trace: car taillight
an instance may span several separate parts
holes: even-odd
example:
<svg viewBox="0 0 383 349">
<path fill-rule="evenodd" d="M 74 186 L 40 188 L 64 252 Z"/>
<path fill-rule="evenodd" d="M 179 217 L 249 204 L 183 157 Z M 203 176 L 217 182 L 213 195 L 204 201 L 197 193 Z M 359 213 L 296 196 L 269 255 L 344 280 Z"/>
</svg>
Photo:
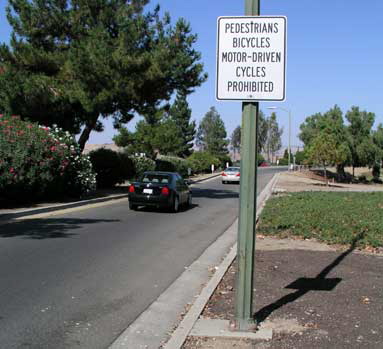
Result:
<svg viewBox="0 0 383 349">
<path fill-rule="evenodd" d="M 163 195 L 168 196 L 170 192 L 168 187 L 163 187 L 161 191 L 162 196 Z"/>
<path fill-rule="evenodd" d="M 239 177 L 240 177 L 240 173 L 237 173 L 236 176 Z"/>
<path fill-rule="evenodd" d="M 133 184 L 129 186 L 129 191 L 130 193 L 134 193 L 135 192 L 135 188 Z"/>
<path fill-rule="evenodd" d="M 226 176 L 228 175 L 224 172 L 222 172 L 222 176 Z"/>
</svg>

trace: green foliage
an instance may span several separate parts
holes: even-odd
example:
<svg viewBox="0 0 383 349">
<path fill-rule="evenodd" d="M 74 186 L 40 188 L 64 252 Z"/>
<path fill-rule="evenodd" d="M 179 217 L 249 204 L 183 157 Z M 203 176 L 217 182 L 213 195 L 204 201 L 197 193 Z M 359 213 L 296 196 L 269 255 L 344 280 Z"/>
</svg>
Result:
<svg viewBox="0 0 383 349">
<path fill-rule="evenodd" d="M 229 164 L 230 167 L 232 165 L 232 161 L 229 155 L 227 154 L 221 154 L 223 155 L 218 155 L 217 157 L 220 162 L 220 163 L 219 167 L 224 168 L 226 168 L 226 164 Z"/>
<path fill-rule="evenodd" d="M 314 139 L 309 146 L 307 150 L 307 159 L 310 164 L 319 165 L 323 166 L 325 179 L 327 180 L 327 172 L 326 167 L 334 164 L 338 165 L 343 164 L 347 161 L 348 153 L 349 149 L 345 143 L 338 144 L 334 134 L 325 129 L 318 134 Z"/>
<path fill-rule="evenodd" d="M 376 131 L 373 132 L 373 141 L 376 146 L 378 150 L 377 157 L 378 163 L 379 161 L 382 165 L 383 163 L 383 125 L 381 124 L 379 124 L 376 130 Z"/>
<path fill-rule="evenodd" d="M 257 160 L 258 166 L 263 162 L 265 161 L 265 159 L 263 155 L 262 154 L 258 154 L 257 156 Z"/>
<path fill-rule="evenodd" d="M 133 162 L 135 171 L 135 177 L 137 178 L 141 177 L 144 172 L 147 171 L 154 171 L 156 166 L 155 161 L 149 158 L 140 156 L 133 156 L 131 158 Z"/>
<path fill-rule="evenodd" d="M 197 151 L 198 152 L 194 152 L 191 156 L 187 158 L 187 163 L 189 168 L 190 167 L 191 168 L 193 173 L 197 173 L 210 172 L 211 170 L 211 165 L 214 164 L 215 168 L 219 167 L 221 162 L 220 161 L 217 157 L 207 152 Z"/>
<path fill-rule="evenodd" d="M 205 114 L 204 118 L 200 122 L 197 134 L 197 145 L 204 151 L 216 155 L 224 154 L 228 153 L 227 147 L 230 142 L 226 139 L 227 135 L 224 123 L 216 109 L 212 106 L 209 111 Z"/>
<path fill-rule="evenodd" d="M 301 165 L 305 164 L 307 159 L 307 155 L 305 150 L 301 151 L 297 151 L 295 154 L 295 161 L 297 165 Z"/>
<path fill-rule="evenodd" d="M 277 113 L 272 113 L 269 118 L 265 120 L 266 125 L 265 126 L 267 130 L 264 147 L 266 151 L 268 160 L 271 162 L 272 161 L 272 157 L 282 146 L 282 142 L 281 138 L 283 133 L 283 128 L 279 127 L 277 119 Z"/>
<path fill-rule="evenodd" d="M 258 140 L 257 144 L 258 152 L 259 153 L 262 151 L 266 151 L 266 144 L 268 133 L 268 128 L 269 124 L 262 110 L 260 110 L 258 116 L 258 128 L 257 126 L 258 134 Z M 237 126 L 237 128 L 233 131 L 230 142 L 234 152 L 240 152 L 241 144 L 241 126 Z"/>
<path fill-rule="evenodd" d="M 118 184 L 123 183 L 126 178 L 125 175 L 125 170 L 122 163 L 121 158 L 118 153 L 110 149 L 100 148 L 89 153 L 90 160 L 94 169 L 96 173 L 96 180 L 98 188 L 111 188 Z"/>
<path fill-rule="evenodd" d="M 191 120 L 191 110 L 188 106 L 185 93 L 177 93 L 175 101 L 169 111 L 169 116 L 170 118 L 180 130 L 181 142 L 177 142 L 174 144 L 178 145 L 179 143 L 179 147 L 172 152 L 178 155 L 177 156 L 185 158 L 191 155 L 193 151 L 193 144 L 196 132 L 196 122 Z"/>
<path fill-rule="evenodd" d="M 62 196 L 79 196 L 95 188 L 95 175 L 88 157 L 81 155 L 78 145 L 70 134 L 56 127 L 52 129 L 33 123 L 22 121 L 18 116 L 0 115 L 0 196 L 15 200 L 54 198 Z"/>
<path fill-rule="evenodd" d="M 188 175 L 188 165 L 187 160 L 179 157 L 165 156 L 159 156 L 156 160 L 156 170 L 160 171 L 177 172 L 182 176 L 185 177 Z"/>
<path fill-rule="evenodd" d="M 176 155 L 179 150 L 183 147 L 183 141 L 181 131 L 174 121 L 168 118 L 166 118 L 153 124 L 149 124 L 144 120 L 139 121 L 136 125 L 135 132 L 131 132 L 124 128 L 119 128 L 119 134 L 114 137 L 113 139 L 118 146 L 125 147 L 127 152 L 131 154 L 139 154 L 143 153 L 148 157 L 153 159 L 157 158 L 157 154 L 170 155 Z"/>
<path fill-rule="evenodd" d="M 135 175 L 135 167 L 134 163 L 132 159 L 127 153 L 119 152 L 117 153 L 119 157 L 120 163 L 122 170 L 123 178 L 126 179 L 130 179 L 134 177 Z"/>
<path fill-rule="evenodd" d="M 350 161 L 351 157 L 351 153 L 349 141 L 349 136 L 343 119 L 342 112 L 339 107 L 335 105 L 335 106 L 325 113 L 324 114 L 318 113 L 306 118 L 305 122 L 300 125 L 301 132 L 299 136 L 304 143 L 309 152 L 312 141 L 316 140 L 315 148 L 319 148 L 318 139 L 318 135 L 322 134 L 321 138 L 326 134 L 327 139 L 331 138 L 330 144 L 335 149 L 332 149 L 333 154 L 331 162 L 336 165 L 339 178 L 345 178 L 344 168 Z M 312 150 L 310 155 L 308 154 L 309 161 L 313 161 L 313 154 Z M 326 149 L 322 149 L 322 154 Z M 316 161 L 320 161 L 317 158 Z"/>
<path fill-rule="evenodd" d="M 240 153 L 241 147 L 241 126 L 237 126 L 232 133 L 230 142 L 234 153 Z"/>
<path fill-rule="evenodd" d="M 358 242 L 358 246 L 383 246 L 383 222 L 379 208 L 383 205 L 383 192 L 367 193 L 306 192 L 305 192 L 303 193 L 291 193 L 287 196 L 269 199 L 262 213 L 258 229 L 259 234 L 275 235 L 283 237 L 297 236 L 308 239 L 313 238 L 331 244 L 350 244 L 359 233 L 364 233 L 363 238 Z"/>
<path fill-rule="evenodd" d="M 375 114 L 364 111 L 360 111 L 358 107 L 352 107 L 351 110 L 346 113 L 346 118 L 349 123 L 347 130 L 349 134 L 349 142 L 351 154 L 351 163 L 353 167 L 373 166 L 378 157 L 378 149 L 373 142 L 372 133 L 372 128 L 375 118 Z"/>
<path fill-rule="evenodd" d="M 191 92 L 208 78 L 203 72 L 200 53 L 193 48 L 198 36 L 191 33 L 190 25 L 183 19 L 179 19 L 174 25 L 170 25 L 170 18 L 167 14 L 161 19 L 158 6 L 152 12 L 144 12 L 149 0 L 121 1 L 100 0 L 96 1 L 82 1 L 60 0 L 40 1 L 10 0 L 7 10 L 7 17 L 13 31 L 10 47 L 4 44 L 0 46 L 0 109 L 17 114 L 45 125 L 57 124 L 72 133 L 78 133 L 83 127 L 79 142 L 82 149 L 92 130 L 101 131 L 103 126 L 100 118 L 113 116 L 116 125 L 121 125 L 131 120 L 135 113 L 143 115 L 158 107 L 164 101 L 168 101 L 175 91 Z"/>
</svg>

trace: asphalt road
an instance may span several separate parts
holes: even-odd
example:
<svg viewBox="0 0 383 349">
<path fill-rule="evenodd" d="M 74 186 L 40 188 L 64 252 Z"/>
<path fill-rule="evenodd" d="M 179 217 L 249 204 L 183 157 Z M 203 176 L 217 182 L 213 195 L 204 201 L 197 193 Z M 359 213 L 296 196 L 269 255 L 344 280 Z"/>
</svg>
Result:
<svg viewBox="0 0 383 349">
<path fill-rule="evenodd" d="M 222 185 L 220 177 L 193 185 L 193 207 L 175 214 L 147 209 L 129 211 L 127 200 L 79 210 L 15 222 L 0 226 L 0 348 L 106 348 L 143 311 L 219 236 L 233 223 L 238 214 L 238 184 Z M 263 168 L 259 170 L 258 188 L 259 192 L 279 169 Z"/>
</svg>

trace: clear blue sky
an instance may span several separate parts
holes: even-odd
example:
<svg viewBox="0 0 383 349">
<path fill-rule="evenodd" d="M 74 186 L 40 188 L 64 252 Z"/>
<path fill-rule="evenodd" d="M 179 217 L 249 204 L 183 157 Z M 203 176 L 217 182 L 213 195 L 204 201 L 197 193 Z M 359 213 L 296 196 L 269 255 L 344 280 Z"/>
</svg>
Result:
<svg viewBox="0 0 383 349">
<path fill-rule="evenodd" d="M 337 103 L 345 113 L 353 104 L 376 114 L 376 124 L 383 121 L 383 26 L 382 21 L 383 1 L 379 0 L 360 1 L 354 0 L 322 0 L 318 1 L 296 0 L 261 0 L 261 15 L 283 15 L 287 17 L 287 93 L 285 102 L 260 102 L 261 109 L 268 115 L 271 111 L 265 107 L 278 106 L 292 111 L 292 145 L 299 145 L 298 135 L 299 127 L 306 117 L 318 112 L 324 112 Z M 244 0 L 152 0 L 152 5 L 159 3 L 163 11 L 169 11 L 173 24 L 178 17 L 183 17 L 190 22 L 193 32 L 197 33 L 199 38 L 196 47 L 202 54 L 202 61 L 209 76 L 209 80 L 189 97 L 189 104 L 192 109 L 192 117 L 199 122 L 211 106 L 215 106 L 224 121 L 229 135 L 241 121 L 241 102 L 219 102 L 215 100 L 216 34 L 216 22 L 218 16 L 239 16 L 244 14 Z M 8 42 L 11 31 L 5 17 L 6 0 L 0 0 L 0 42 Z M 93 134 L 89 143 L 110 143 L 115 132 L 108 122 L 105 131 L 101 134 Z M 285 147 L 288 142 L 288 120 L 287 113 L 277 110 L 278 120 L 285 130 L 282 140 Z M 133 128 L 134 122 L 128 127 Z"/>
</svg>

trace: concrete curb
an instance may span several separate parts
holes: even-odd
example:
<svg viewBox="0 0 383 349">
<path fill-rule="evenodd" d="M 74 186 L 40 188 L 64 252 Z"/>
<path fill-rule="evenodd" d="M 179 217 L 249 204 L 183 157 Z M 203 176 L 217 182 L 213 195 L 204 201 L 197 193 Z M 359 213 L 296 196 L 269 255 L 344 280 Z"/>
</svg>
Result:
<svg viewBox="0 0 383 349">
<path fill-rule="evenodd" d="M 11 213 L 0 214 L 0 222 L 3 221 L 21 217 L 50 212 L 77 207 L 79 207 L 91 204 L 104 202 L 123 198 L 128 197 L 128 194 L 120 194 L 106 197 L 84 200 L 79 201 L 61 204 L 56 204 L 51 206 L 21 210 Z"/>
<path fill-rule="evenodd" d="M 6 221 L 17 218 L 27 216 L 38 214 L 47 213 L 59 210 L 68 209 L 98 203 L 120 199 L 128 197 L 128 194 L 118 194 L 105 197 L 90 199 L 83 200 L 74 202 L 59 204 L 54 204 L 50 206 L 35 208 L 24 209 L 18 210 L 14 212 L 0 214 L 0 222 Z M 221 174 L 219 173 L 197 180 L 193 181 L 191 184 L 202 182 L 209 179 L 217 177 Z"/>
<path fill-rule="evenodd" d="M 204 308 L 228 269 L 236 257 L 237 253 L 237 243 L 235 243 L 230 251 L 219 266 L 218 265 L 217 270 L 203 290 L 186 315 L 173 333 L 169 341 L 164 345 L 164 349 L 180 349 L 198 319 Z M 276 173 L 257 198 L 257 220 L 262 211 L 265 203 L 270 196 L 280 173 Z"/>
</svg>

